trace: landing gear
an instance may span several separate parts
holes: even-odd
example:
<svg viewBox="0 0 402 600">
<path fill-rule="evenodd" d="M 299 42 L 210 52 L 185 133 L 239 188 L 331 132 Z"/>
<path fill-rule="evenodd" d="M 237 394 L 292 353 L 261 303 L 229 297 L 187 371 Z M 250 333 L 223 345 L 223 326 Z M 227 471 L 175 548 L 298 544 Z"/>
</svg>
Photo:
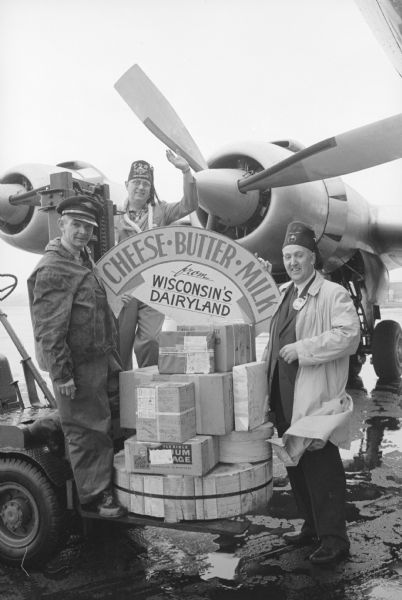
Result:
<svg viewBox="0 0 402 600">
<path fill-rule="evenodd" d="M 392 320 L 385 320 L 378 323 L 374 330 L 372 341 L 372 359 L 375 372 L 379 379 L 384 382 L 390 383 L 399 379 L 402 374 L 402 330 L 400 324 Z"/>
<path fill-rule="evenodd" d="M 0 458 L 0 559 L 9 564 L 30 564 L 44 561 L 53 554 L 58 544 L 61 534 L 64 511 L 60 505 L 55 489 L 40 469 L 21 458 Z"/>
<path fill-rule="evenodd" d="M 371 355 L 373 367 L 378 378 L 376 386 L 380 385 L 381 389 L 399 389 L 401 385 L 402 365 L 402 329 L 398 322 L 391 320 L 380 321 L 381 317 L 380 306 L 374 302 L 374 298 L 381 298 L 388 285 L 388 274 L 384 266 L 378 257 L 362 251 L 355 253 L 351 260 L 335 273 L 333 279 L 345 287 L 350 294 L 360 321 L 361 339 L 356 358 L 351 356 L 348 386 L 355 387 L 354 383 L 359 380 L 359 356 Z"/>
</svg>

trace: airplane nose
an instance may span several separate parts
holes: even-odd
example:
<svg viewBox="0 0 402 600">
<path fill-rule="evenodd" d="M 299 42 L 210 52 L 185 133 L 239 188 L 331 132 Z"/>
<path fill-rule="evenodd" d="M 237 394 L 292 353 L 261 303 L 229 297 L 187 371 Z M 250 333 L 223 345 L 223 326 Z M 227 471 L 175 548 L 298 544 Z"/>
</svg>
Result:
<svg viewBox="0 0 402 600">
<path fill-rule="evenodd" d="M 228 226 L 237 226 L 245 223 L 248 219 L 252 217 L 258 206 L 259 198 L 259 194 L 258 190 L 254 190 L 245 194 L 240 192 L 238 188 L 238 180 L 243 176 L 244 172 L 237 169 L 211 169 L 198 172 L 194 174 L 196 184 L 199 206 L 211 215 L 219 218 L 221 222 Z"/>
</svg>

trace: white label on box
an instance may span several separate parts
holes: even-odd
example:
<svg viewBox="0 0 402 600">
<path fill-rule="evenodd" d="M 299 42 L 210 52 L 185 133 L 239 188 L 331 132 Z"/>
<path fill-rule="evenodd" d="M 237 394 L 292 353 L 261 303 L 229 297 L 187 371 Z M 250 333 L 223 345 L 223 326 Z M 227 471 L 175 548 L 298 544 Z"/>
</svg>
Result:
<svg viewBox="0 0 402 600">
<path fill-rule="evenodd" d="M 184 351 L 192 351 L 196 350 L 203 351 L 207 351 L 207 340 L 206 336 L 188 336 L 184 335 Z"/>
<path fill-rule="evenodd" d="M 154 465 L 173 464 L 173 451 L 170 449 L 149 449 L 149 455 L 150 465 Z"/>
<path fill-rule="evenodd" d="M 137 387 L 137 417 L 145 419 L 155 419 L 156 415 L 156 389 L 152 388 L 145 388 Z"/>
<path fill-rule="evenodd" d="M 210 373 L 210 355 L 208 351 L 204 351 L 202 352 L 191 352 L 186 355 L 186 373 L 190 374 L 193 373 Z"/>
</svg>

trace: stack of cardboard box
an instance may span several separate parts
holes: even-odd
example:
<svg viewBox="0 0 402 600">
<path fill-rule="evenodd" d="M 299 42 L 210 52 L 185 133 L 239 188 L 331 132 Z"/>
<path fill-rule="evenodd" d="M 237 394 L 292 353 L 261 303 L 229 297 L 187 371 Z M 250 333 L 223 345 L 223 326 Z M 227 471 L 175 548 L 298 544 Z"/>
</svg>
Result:
<svg viewBox="0 0 402 600">
<path fill-rule="evenodd" d="M 213 327 L 179 327 L 177 331 L 163 331 L 160 338 L 159 365 L 120 373 L 121 427 L 137 431 L 125 441 L 124 455 L 125 471 L 128 475 L 131 499 L 130 510 L 171 520 L 205 518 L 217 510 L 201 508 L 203 488 L 210 489 L 214 479 L 221 481 L 218 496 L 225 492 L 229 479 L 231 488 L 237 480 L 239 490 L 230 490 L 235 497 L 230 514 L 239 514 L 267 500 L 272 492 L 272 476 L 270 446 L 266 441 L 272 434 L 272 427 L 267 421 L 267 388 L 265 364 L 255 361 L 255 342 L 254 327 L 240 323 Z M 166 489 L 171 487 L 174 475 L 177 499 L 172 503 L 172 493 L 167 494 Z M 258 489 L 264 488 L 264 493 L 255 494 L 254 469 L 259 475 Z M 119 481 L 126 477 L 122 472 L 122 454 L 118 458 Z M 234 463 L 229 469 L 217 463 Z M 217 518 L 228 516 L 222 508 Z M 250 501 L 244 501 L 248 493 Z"/>
</svg>

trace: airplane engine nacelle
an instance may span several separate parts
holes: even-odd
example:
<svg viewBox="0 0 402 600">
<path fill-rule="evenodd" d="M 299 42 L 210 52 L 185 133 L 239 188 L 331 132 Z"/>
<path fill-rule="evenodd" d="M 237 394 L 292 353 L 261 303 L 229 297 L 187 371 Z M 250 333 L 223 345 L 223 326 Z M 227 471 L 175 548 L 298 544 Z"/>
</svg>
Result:
<svg viewBox="0 0 402 600">
<path fill-rule="evenodd" d="M 238 179 L 267 168 L 292 155 L 299 147 L 293 142 L 286 147 L 285 142 L 271 143 L 242 142 L 227 146 L 208 160 L 209 169 L 195 174 L 200 205 L 197 216 L 202 226 L 208 226 L 236 240 L 250 251 L 271 262 L 274 274 L 279 276 L 284 273 L 281 248 L 288 223 L 294 220 L 299 220 L 313 225 L 326 270 L 330 272 L 346 263 L 358 248 L 371 253 L 375 250 L 369 240 L 368 229 L 370 221 L 369 208 L 365 199 L 347 185 L 339 177 L 296 185 L 278 187 L 259 193 L 255 191 L 242 194 L 234 183 L 233 171 L 237 169 Z M 222 183 L 227 172 L 227 186 L 226 191 Z M 208 214 L 219 216 L 212 220 L 208 220 Z M 247 218 L 239 224 L 243 214 Z"/>
<path fill-rule="evenodd" d="M 11 245 L 30 252 L 41 253 L 48 242 L 48 218 L 45 212 L 41 211 L 37 207 L 24 205 L 14 206 L 9 202 L 9 196 L 48 185 L 51 173 L 65 170 L 54 166 L 38 164 L 21 165 L 6 172 L 1 179 L 0 194 L 0 237 Z"/>
<path fill-rule="evenodd" d="M 49 186 L 51 173 L 71 172 L 74 179 L 94 183 L 107 183 L 110 187 L 110 192 L 112 200 L 117 203 L 121 203 L 124 197 L 124 191 L 123 187 L 108 181 L 103 174 L 91 165 L 77 161 L 70 161 L 59 165 L 29 164 L 24 164 L 11 169 L 4 173 L 0 181 L 0 239 L 17 248 L 34 253 L 43 253 L 49 240 L 48 213 L 36 206 L 20 205 L 12 205 L 8 197 L 34 189 Z"/>
</svg>

